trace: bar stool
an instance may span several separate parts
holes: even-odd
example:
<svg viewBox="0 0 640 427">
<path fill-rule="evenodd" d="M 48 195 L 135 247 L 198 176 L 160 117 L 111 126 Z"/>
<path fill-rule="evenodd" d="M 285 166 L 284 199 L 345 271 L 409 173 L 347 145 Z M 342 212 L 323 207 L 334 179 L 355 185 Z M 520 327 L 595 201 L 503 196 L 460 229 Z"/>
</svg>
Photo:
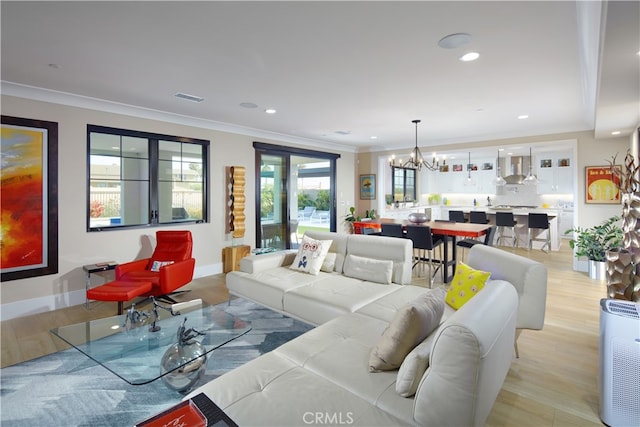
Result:
<svg viewBox="0 0 640 427">
<path fill-rule="evenodd" d="M 429 267 L 429 275 L 428 279 L 429 287 L 431 288 L 434 282 L 434 278 L 442 264 L 441 259 L 436 261 L 433 257 L 433 251 L 435 248 L 443 243 L 443 239 L 434 237 L 429 226 L 411 225 L 406 225 L 406 237 L 412 240 L 414 251 L 418 250 L 418 256 L 413 255 L 415 262 L 413 266 L 415 269 L 415 265 L 427 263 Z M 439 263 L 438 267 L 432 273 L 434 260 Z"/>
<path fill-rule="evenodd" d="M 469 222 L 471 223 L 478 224 L 486 224 L 489 222 L 487 216 L 486 212 L 482 211 L 470 211 L 470 218 Z"/>
<path fill-rule="evenodd" d="M 518 238 L 516 230 L 517 222 L 514 217 L 513 212 L 496 212 L 496 225 L 498 229 L 498 234 L 496 240 L 496 244 L 500 245 L 501 240 L 505 238 L 511 238 L 512 242 L 512 247 L 517 247 Z M 505 229 L 511 229 L 511 235 L 504 235 Z"/>
<path fill-rule="evenodd" d="M 463 223 L 467 221 L 465 221 L 464 212 L 461 210 L 450 210 L 449 213 L 449 220 L 460 223 Z"/>
<path fill-rule="evenodd" d="M 381 231 L 380 236 L 398 237 L 402 238 L 406 236 L 404 236 L 403 228 L 401 224 L 383 223 L 381 225 Z"/>
<path fill-rule="evenodd" d="M 542 251 L 546 253 L 545 248 L 546 246 L 549 251 L 551 248 L 550 227 L 547 213 L 528 213 L 528 249 L 531 250 L 533 241 L 539 241 L 544 242 L 541 248 Z M 538 237 L 541 233 L 546 232 L 544 237 Z M 532 228 L 536 234 L 532 239 Z"/>
</svg>

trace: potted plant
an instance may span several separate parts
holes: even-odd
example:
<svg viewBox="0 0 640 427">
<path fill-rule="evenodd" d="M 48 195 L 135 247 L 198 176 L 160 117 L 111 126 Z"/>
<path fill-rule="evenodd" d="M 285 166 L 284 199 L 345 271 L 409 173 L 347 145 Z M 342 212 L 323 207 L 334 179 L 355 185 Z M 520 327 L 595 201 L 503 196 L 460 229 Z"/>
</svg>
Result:
<svg viewBox="0 0 640 427">
<path fill-rule="evenodd" d="M 376 218 L 376 214 L 375 209 L 367 210 L 365 212 L 365 216 L 363 217 L 355 214 L 355 207 L 351 206 L 349 209 L 349 213 L 345 216 L 345 221 L 349 226 L 351 233 L 355 232 L 354 231 L 354 227 L 353 223 L 357 221 L 361 221 L 363 218 L 373 220 Z"/>
<path fill-rule="evenodd" d="M 620 216 L 613 216 L 600 224 L 589 228 L 576 227 L 566 231 L 564 234 L 575 232 L 578 238 L 569 240 L 570 247 L 575 250 L 575 257 L 586 257 L 589 261 L 589 275 L 591 279 L 604 280 L 605 276 L 606 255 L 609 250 L 620 246 L 623 238 L 623 233 L 622 228 L 616 223 L 620 220 Z"/>
</svg>

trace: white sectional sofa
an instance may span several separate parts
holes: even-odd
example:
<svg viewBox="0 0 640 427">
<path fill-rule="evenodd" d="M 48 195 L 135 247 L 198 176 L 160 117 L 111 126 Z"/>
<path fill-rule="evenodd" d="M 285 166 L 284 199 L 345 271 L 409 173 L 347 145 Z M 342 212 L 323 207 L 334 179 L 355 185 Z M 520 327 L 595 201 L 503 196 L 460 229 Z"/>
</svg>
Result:
<svg viewBox="0 0 640 427">
<path fill-rule="evenodd" d="M 541 292 L 529 292 L 528 286 L 546 287 L 546 270 L 543 265 L 498 249 L 475 246 L 469 253 L 469 265 L 492 272 L 492 277 L 481 291 L 457 311 L 446 306 L 439 326 L 412 353 L 423 365 L 414 371 L 404 366 L 408 356 L 399 371 L 369 372 L 369 355 L 400 308 L 424 293 L 440 291 L 410 285 L 412 258 L 411 241 L 396 238 L 316 232 L 307 234 L 314 239 L 333 241 L 330 251 L 336 254 L 335 271 L 315 276 L 290 269 L 295 253 L 282 252 L 243 258 L 240 271 L 227 274 L 227 285 L 231 294 L 249 299 L 318 326 L 313 330 L 258 358 L 194 390 L 186 399 L 201 392 L 206 394 L 240 425 L 278 426 L 319 424 L 328 425 L 391 426 L 400 425 L 445 426 L 484 425 L 511 364 L 517 324 L 533 325 L 533 318 L 521 324 L 518 297 L 542 309 L 535 320 L 544 319 L 544 297 L 538 302 Z M 393 261 L 393 283 L 385 284 L 349 277 L 349 255 Z M 396 382 L 413 380 L 417 387 L 413 396 L 403 397 L 396 390 Z"/>
</svg>

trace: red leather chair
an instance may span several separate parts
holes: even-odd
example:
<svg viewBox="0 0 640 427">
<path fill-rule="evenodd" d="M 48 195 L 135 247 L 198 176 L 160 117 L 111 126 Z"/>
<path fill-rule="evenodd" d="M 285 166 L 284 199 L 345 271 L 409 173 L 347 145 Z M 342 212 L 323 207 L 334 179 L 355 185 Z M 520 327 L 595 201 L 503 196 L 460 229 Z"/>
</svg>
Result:
<svg viewBox="0 0 640 427">
<path fill-rule="evenodd" d="M 153 296 L 173 303 L 177 302 L 169 295 L 192 281 L 195 265 L 195 260 L 192 256 L 192 236 L 190 231 L 156 231 L 156 247 L 151 257 L 146 259 L 142 259 L 118 265 L 115 270 L 115 281 L 132 282 L 152 282 L 152 290 L 142 296 Z"/>
</svg>

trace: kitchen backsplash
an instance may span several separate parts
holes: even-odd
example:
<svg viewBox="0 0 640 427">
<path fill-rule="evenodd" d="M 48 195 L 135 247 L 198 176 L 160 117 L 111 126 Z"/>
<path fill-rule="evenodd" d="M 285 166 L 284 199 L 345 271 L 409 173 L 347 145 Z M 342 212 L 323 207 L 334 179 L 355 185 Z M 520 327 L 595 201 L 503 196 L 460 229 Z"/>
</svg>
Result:
<svg viewBox="0 0 640 427">
<path fill-rule="evenodd" d="M 496 194 L 475 194 L 443 193 L 441 196 L 449 201 L 449 204 L 455 206 L 472 206 L 475 198 L 477 206 L 487 206 L 487 196 L 491 199 L 492 206 L 503 205 L 533 206 L 554 208 L 569 209 L 573 209 L 573 198 L 571 195 L 563 194 L 556 195 L 552 194 L 538 195 L 536 186 L 516 185 L 508 185 L 503 187 L 498 188 Z"/>
</svg>

